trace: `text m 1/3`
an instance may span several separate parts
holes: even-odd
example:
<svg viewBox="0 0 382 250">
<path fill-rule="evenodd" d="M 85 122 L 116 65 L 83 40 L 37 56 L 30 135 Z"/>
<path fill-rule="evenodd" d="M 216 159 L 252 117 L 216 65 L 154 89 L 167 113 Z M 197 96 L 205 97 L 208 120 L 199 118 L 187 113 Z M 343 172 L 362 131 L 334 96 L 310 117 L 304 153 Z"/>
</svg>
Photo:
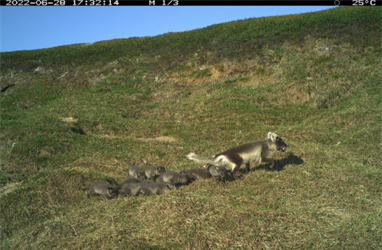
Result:
<svg viewBox="0 0 382 250">
<path fill-rule="evenodd" d="M 179 0 L 161 0 L 157 1 L 159 6 L 160 3 L 160 5 L 167 6 L 171 6 L 171 5 L 175 6 L 179 5 Z M 149 0 L 149 5 L 156 5 L 156 0 Z"/>
</svg>

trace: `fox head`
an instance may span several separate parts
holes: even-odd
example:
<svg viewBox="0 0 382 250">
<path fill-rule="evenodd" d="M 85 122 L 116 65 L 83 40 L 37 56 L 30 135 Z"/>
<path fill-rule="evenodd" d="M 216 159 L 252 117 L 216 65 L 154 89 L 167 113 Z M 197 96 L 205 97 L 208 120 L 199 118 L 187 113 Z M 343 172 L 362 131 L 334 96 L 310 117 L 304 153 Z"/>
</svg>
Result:
<svg viewBox="0 0 382 250">
<path fill-rule="evenodd" d="M 269 139 L 276 144 L 276 150 L 283 152 L 285 152 L 288 146 L 279 135 L 276 134 L 271 132 L 268 132 L 268 139 Z"/>
</svg>

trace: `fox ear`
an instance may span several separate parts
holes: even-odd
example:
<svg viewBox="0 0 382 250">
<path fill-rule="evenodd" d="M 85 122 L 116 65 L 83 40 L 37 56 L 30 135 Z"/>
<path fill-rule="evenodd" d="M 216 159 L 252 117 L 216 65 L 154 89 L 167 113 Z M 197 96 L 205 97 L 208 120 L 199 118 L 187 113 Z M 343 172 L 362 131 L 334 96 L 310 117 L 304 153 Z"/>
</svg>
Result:
<svg viewBox="0 0 382 250">
<path fill-rule="evenodd" d="M 276 142 L 276 141 L 279 136 L 277 134 L 270 132 L 268 134 L 268 139 L 271 139 L 272 142 Z"/>
<path fill-rule="evenodd" d="M 268 132 L 268 139 L 271 139 L 272 142 L 275 142 L 275 137 L 278 135 L 274 134 L 276 133 Z"/>
</svg>

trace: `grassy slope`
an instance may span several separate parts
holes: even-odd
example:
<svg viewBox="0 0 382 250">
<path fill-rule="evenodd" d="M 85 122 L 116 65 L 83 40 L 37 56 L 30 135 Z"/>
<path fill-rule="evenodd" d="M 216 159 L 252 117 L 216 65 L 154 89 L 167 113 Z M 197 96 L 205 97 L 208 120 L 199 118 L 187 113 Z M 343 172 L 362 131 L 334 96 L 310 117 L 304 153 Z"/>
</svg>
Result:
<svg viewBox="0 0 382 250">
<path fill-rule="evenodd" d="M 1 87 L 15 82 L 1 97 L 1 186 L 7 188 L 16 182 L 18 189 L 1 196 L 1 215 L 2 249 L 101 248 L 155 249 L 182 248 L 210 249 L 345 248 L 355 249 L 362 245 L 366 249 L 376 249 L 381 247 L 381 115 L 381 8 L 353 7 L 297 15 L 252 19 L 222 24 L 183 33 L 171 33 L 155 37 L 114 40 L 85 45 L 74 45 L 42 50 L 1 53 Z M 238 181 L 221 184 L 211 180 L 200 181 L 158 197 L 132 197 L 106 201 L 101 196 L 87 200 L 81 188 L 91 182 L 112 177 L 121 180 L 129 163 L 156 165 L 163 164 L 170 170 L 179 170 L 198 166 L 184 157 L 191 151 L 204 155 L 211 155 L 235 145 L 264 138 L 269 130 L 279 133 L 291 147 L 286 153 L 272 153 L 278 164 L 274 171 L 264 164 Z M 175 138 L 173 142 L 157 140 L 160 135 Z M 76 122 L 62 122 L 65 117 L 74 117 Z"/>
</svg>

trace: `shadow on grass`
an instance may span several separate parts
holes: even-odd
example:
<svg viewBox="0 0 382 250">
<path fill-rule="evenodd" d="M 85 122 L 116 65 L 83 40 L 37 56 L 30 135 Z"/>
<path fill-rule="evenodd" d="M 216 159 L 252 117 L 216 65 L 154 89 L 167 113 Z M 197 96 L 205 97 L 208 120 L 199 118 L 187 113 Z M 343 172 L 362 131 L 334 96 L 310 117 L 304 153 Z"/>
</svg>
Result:
<svg viewBox="0 0 382 250">
<path fill-rule="evenodd" d="M 260 165 L 259 167 L 252 169 L 252 171 L 257 170 L 276 171 L 282 171 L 286 165 L 300 165 L 304 163 L 304 161 L 299 157 L 291 153 L 290 153 L 287 158 L 283 158 L 278 160 L 275 160 L 273 168 L 271 168 L 271 163 L 263 164 L 265 165 Z"/>
</svg>

